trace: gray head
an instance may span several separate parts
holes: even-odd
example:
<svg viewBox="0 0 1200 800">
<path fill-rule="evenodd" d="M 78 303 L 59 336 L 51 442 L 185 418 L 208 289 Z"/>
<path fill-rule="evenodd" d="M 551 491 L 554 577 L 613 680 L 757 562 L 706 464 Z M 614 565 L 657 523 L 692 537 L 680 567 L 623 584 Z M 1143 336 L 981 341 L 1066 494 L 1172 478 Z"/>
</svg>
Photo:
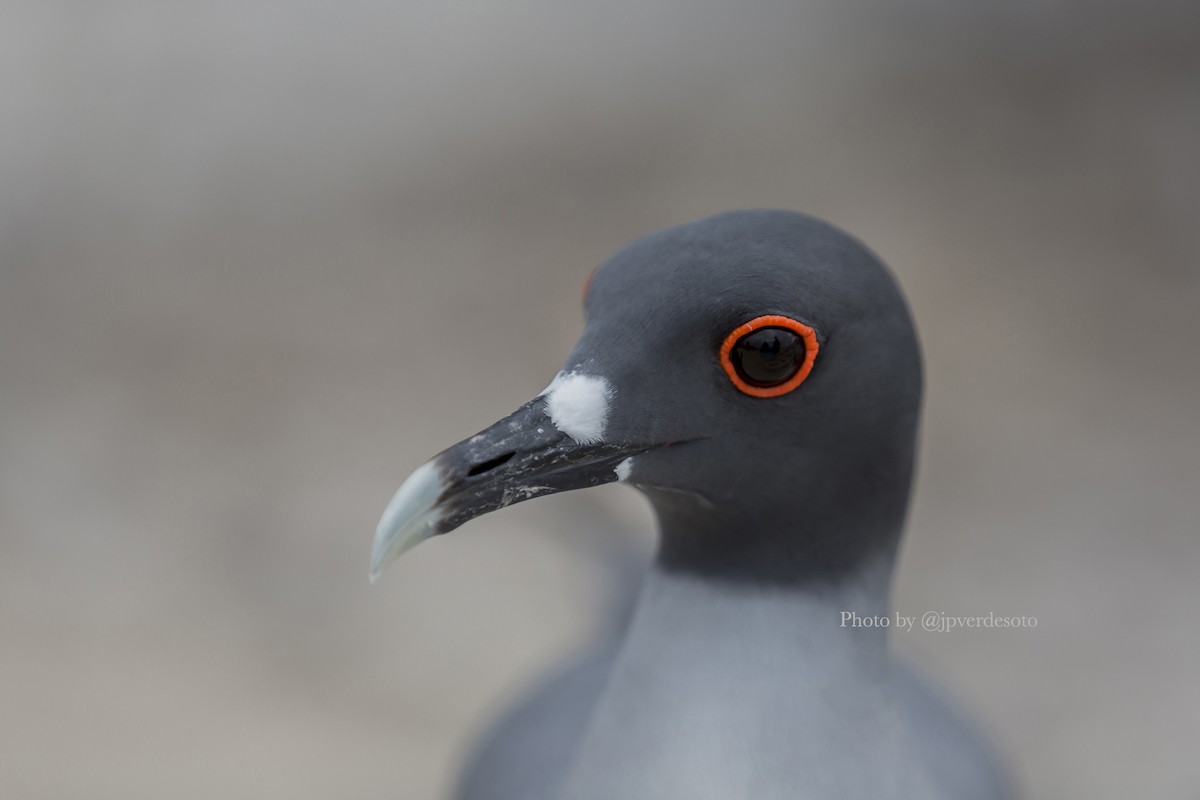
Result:
<svg viewBox="0 0 1200 800">
<path fill-rule="evenodd" d="M 590 276 L 585 298 L 586 326 L 558 377 L 542 394 L 499 423 L 443 452 L 415 473 L 396 494 L 377 531 L 373 575 L 393 556 L 430 535 L 447 532 L 475 516 L 531 497 L 623 479 L 645 492 L 657 512 L 662 530 L 661 566 L 733 581 L 800 583 L 832 581 L 871 561 L 893 556 L 911 485 L 922 373 L 915 331 L 899 289 L 883 264 L 858 241 L 820 220 L 786 211 L 732 211 L 651 234 L 620 250 Z"/>
</svg>

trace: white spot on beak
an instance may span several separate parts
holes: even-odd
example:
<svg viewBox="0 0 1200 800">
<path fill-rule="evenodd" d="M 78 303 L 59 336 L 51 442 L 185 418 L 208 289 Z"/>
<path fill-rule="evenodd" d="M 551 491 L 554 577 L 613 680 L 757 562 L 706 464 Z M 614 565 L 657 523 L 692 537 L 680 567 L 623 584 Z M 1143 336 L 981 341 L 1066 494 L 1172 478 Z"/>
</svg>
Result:
<svg viewBox="0 0 1200 800">
<path fill-rule="evenodd" d="M 601 442 L 607 422 L 610 403 L 613 393 L 612 387 L 605 378 L 574 373 L 559 373 L 543 393 L 546 399 L 547 413 L 556 427 L 579 444 L 595 444 Z"/>
<path fill-rule="evenodd" d="M 618 481 L 627 481 L 631 473 L 633 462 L 633 457 L 628 457 L 616 465 L 614 472 Z"/>
</svg>

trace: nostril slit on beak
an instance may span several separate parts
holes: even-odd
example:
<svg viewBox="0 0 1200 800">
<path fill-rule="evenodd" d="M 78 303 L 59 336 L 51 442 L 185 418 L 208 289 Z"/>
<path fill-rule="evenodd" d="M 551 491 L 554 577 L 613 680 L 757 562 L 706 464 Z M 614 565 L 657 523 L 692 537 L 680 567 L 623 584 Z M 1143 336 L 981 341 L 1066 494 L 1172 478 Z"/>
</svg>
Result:
<svg viewBox="0 0 1200 800">
<path fill-rule="evenodd" d="M 510 460 L 516 453 L 509 452 L 483 462 L 470 468 L 467 474 L 469 477 L 478 475 L 491 470 L 502 465 Z"/>
</svg>

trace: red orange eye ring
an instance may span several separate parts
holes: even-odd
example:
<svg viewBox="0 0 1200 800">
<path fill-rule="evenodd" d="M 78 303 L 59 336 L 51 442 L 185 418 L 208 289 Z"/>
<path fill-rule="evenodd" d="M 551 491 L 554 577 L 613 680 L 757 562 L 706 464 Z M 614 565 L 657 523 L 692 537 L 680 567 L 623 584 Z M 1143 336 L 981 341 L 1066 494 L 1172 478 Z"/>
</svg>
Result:
<svg viewBox="0 0 1200 800">
<path fill-rule="evenodd" d="M 755 318 L 739 326 L 730 332 L 724 340 L 719 351 L 720 364 L 731 381 L 739 391 L 751 396 L 765 398 L 776 397 L 789 393 L 801 385 L 811 372 L 819 349 L 819 345 L 815 329 L 791 318 L 780 315 L 763 315 Z M 805 346 L 805 355 L 802 364 L 795 374 L 782 383 L 772 386 L 756 386 L 744 381 L 732 361 L 731 354 L 738 341 L 753 331 L 766 327 L 775 327 L 787 329 L 797 334 L 803 339 Z"/>
</svg>

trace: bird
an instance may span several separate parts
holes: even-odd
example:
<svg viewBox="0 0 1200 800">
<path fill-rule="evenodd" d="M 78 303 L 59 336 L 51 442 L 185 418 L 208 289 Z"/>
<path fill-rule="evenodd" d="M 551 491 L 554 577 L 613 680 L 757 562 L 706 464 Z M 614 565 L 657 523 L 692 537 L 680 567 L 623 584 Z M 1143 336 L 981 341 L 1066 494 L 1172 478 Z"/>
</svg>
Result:
<svg viewBox="0 0 1200 800">
<path fill-rule="evenodd" d="M 890 649 L 887 627 L 846 624 L 845 613 L 878 620 L 889 616 L 892 578 L 909 502 L 917 450 L 923 384 L 921 351 L 909 308 L 890 269 L 858 239 L 817 218 L 788 210 L 754 209 L 725 212 L 644 235 L 619 250 L 586 279 L 583 333 L 549 386 L 513 413 L 435 456 L 404 481 L 384 511 L 374 539 L 370 578 L 405 550 L 494 510 L 541 496 L 621 481 L 643 493 L 655 513 L 659 541 L 622 630 L 550 679 L 504 715 L 476 747 L 458 787 L 459 800 L 816 800 L 858 798 L 997 800 L 1013 796 L 1005 768 L 990 742 L 947 694 Z"/>
</svg>

